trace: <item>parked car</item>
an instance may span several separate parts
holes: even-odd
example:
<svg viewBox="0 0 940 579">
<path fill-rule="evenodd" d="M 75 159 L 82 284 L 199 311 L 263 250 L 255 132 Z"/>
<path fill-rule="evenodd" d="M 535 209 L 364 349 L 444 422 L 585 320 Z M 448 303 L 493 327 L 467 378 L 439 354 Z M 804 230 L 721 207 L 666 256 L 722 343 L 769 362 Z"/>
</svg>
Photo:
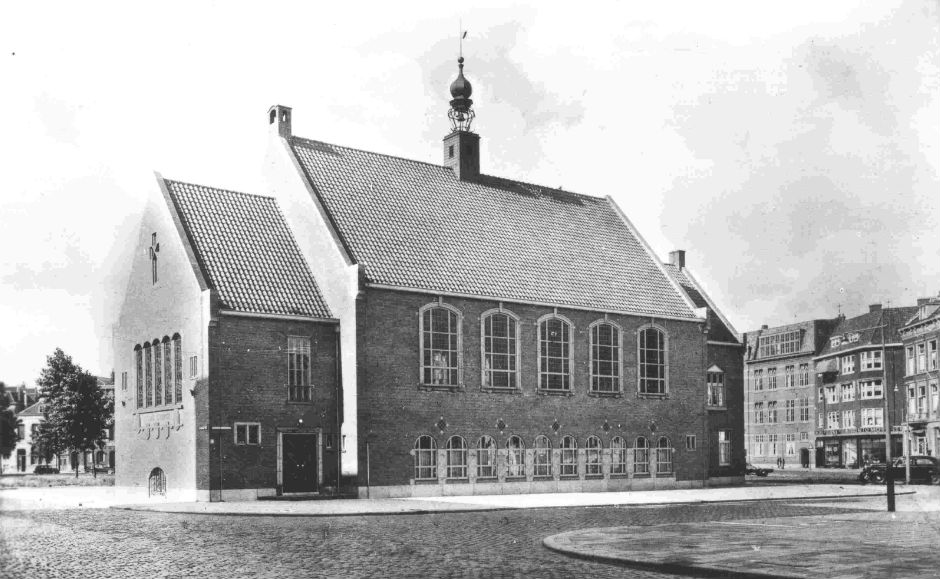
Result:
<svg viewBox="0 0 940 579">
<path fill-rule="evenodd" d="M 867 466 L 860 473 L 858 477 L 861 482 L 884 483 L 889 474 L 894 481 L 906 481 L 906 470 L 905 456 L 893 460 L 889 469 L 884 463 L 878 463 Z M 910 481 L 931 484 L 940 484 L 940 460 L 930 456 L 910 456 Z"/>
<path fill-rule="evenodd" d="M 747 475 L 755 475 L 761 477 L 765 477 L 769 475 L 769 474 L 775 470 L 771 468 L 763 468 L 757 467 L 747 462 L 745 471 Z"/>
<path fill-rule="evenodd" d="M 50 465 L 37 465 L 34 469 L 34 474 L 40 474 L 38 475 L 49 474 L 59 474 L 59 469 Z"/>
</svg>

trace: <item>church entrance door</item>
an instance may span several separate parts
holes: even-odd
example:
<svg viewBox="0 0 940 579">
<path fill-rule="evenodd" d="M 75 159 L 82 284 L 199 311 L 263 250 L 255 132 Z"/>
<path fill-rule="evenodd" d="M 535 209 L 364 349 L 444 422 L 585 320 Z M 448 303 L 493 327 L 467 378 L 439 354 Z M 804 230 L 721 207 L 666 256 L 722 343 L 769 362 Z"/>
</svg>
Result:
<svg viewBox="0 0 940 579">
<path fill-rule="evenodd" d="M 318 491 L 317 434 L 308 434 L 284 433 L 282 438 L 283 450 L 282 459 L 283 493 L 306 493 Z"/>
</svg>

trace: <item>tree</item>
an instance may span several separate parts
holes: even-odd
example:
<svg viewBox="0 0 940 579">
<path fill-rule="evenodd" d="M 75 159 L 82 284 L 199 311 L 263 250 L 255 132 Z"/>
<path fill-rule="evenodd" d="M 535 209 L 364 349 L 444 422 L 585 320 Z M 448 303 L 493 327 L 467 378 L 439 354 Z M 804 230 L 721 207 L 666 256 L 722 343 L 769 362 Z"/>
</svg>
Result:
<svg viewBox="0 0 940 579">
<path fill-rule="evenodd" d="M 105 433 L 113 408 L 98 385 L 96 377 L 85 371 L 58 347 L 53 354 L 47 358 L 47 364 L 37 382 L 40 388 L 40 397 L 45 407 L 45 429 L 41 428 L 37 435 L 46 452 L 68 450 L 84 454 L 104 445 Z M 74 472 L 78 477 L 77 467 Z"/>
<path fill-rule="evenodd" d="M 11 401 L 10 397 L 6 391 L 6 385 L 0 380 L 0 456 L 6 459 L 10 457 L 18 441 L 18 436 L 16 419 L 14 411 L 10 407 Z"/>
</svg>

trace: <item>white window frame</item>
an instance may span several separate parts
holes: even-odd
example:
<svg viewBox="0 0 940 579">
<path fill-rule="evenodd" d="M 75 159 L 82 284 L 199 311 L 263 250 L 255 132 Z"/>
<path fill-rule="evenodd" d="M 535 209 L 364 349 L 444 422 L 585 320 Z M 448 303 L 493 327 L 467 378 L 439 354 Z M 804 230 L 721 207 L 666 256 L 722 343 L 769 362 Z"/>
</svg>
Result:
<svg viewBox="0 0 940 579">
<path fill-rule="evenodd" d="M 860 368 L 862 371 L 881 370 L 883 366 L 882 353 L 880 350 L 874 350 L 872 351 L 865 351 L 860 353 Z"/>
<path fill-rule="evenodd" d="M 920 342 L 916 344 L 916 373 L 922 373 L 927 371 L 927 346 L 926 342 Z"/>
<path fill-rule="evenodd" d="M 722 369 L 716 366 L 711 366 L 706 373 L 706 402 L 708 406 L 713 407 L 721 408 L 725 407 L 725 394 L 724 373 Z"/>
<path fill-rule="evenodd" d="M 881 379 L 859 381 L 859 400 L 865 400 L 882 399 L 884 394 L 883 384 Z"/>
<path fill-rule="evenodd" d="M 664 474 L 669 474 L 673 472 L 674 465 L 673 462 L 673 449 L 669 438 L 665 436 L 660 436 L 657 441 L 656 452 L 656 471 L 657 475 Z"/>
<path fill-rule="evenodd" d="M 416 439 L 412 450 L 414 458 L 414 479 L 417 481 L 429 481 L 438 479 L 437 448 L 437 441 L 433 436 L 427 435 L 421 435 Z M 423 448 L 421 444 L 422 440 L 430 440 L 430 448 Z"/>
<path fill-rule="evenodd" d="M 494 479 L 498 477 L 497 461 L 498 451 L 498 446 L 494 438 L 488 435 L 482 435 L 477 441 L 477 445 L 475 451 L 477 454 L 477 468 L 476 477 L 479 479 Z"/>
<path fill-rule="evenodd" d="M 469 448 L 466 440 L 462 436 L 454 435 L 448 438 L 445 444 L 446 478 L 460 480 L 468 478 L 469 470 Z M 461 446 L 458 447 L 453 446 L 455 441 Z"/>
<path fill-rule="evenodd" d="M 463 316 L 460 310 L 442 300 L 423 305 L 418 311 L 419 361 L 419 383 L 423 386 L 431 388 L 459 388 L 463 386 L 463 347 L 462 330 Z M 433 359 L 435 350 L 430 350 L 431 357 L 430 365 L 425 364 L 425 312 L 437 309 L 442 309 L 456 316 L 456 353 L 456 367 L 448 366 L 442 367 L 447 376 L 445 383 L 434 384 L 434 372 L 438 367 L 434 365 Z M 449 383 L 452 370 L 456 370 L 455 383 Z M 431 381 L 424 380 L 426 371 L 430 371 Z M 433 318 L 433 311 L 430 316 Z"/>
<path fill-rule="evenodd" d="M 533 444 L 533 476 L 540 478 L 548 478 L 553 476 L 552 460 L 553 452 L 553 446 L 550 439 L 544 435 L 537 435 Z"/>
<path fill-rule="evenodd" d="M 825 387 L 826 393 L 826 401 L 831 404 L 839 402 L 839 397 L 840 393 L 838 389 L 837 391 L 836 385 L 830 385 Z"/>
<path fill-rule="evenodd" d="M 811 413 L 810 406 L 809 397 L 804 397 L 800 399 L 800 422 L 809 422 Z"/>
<path fill-rule="evenodd" d="M 526 445 L 524 439 L 518 435 L 511 435 L 506 442 L 507 455 L 506 456 L 507 478 L 524 478 L 526 475 Z M 511 445 L 514 439 L 520 442 L 518 446 Z"/>
<path fill-rule="evenodd" d="M 796 421 L 796 399 L 786 399 L 785 402 L 785 416 L 784 423 L 792 423 Z"/>
<path fill-rule="evenodd" d="M 758 391 L 763 391 L 763 369 L 755 369 L 753 372 L 753 390 Z"/>
<path fill-rule="evenodd" d="M 856 397 L 854 381 L 849 383 L 844 383 L 840 384 L 839 395 L 840 393 L 840 401 L 845 402 L 850 401 L 854 401 Z"/>
<path fill-rule="evenodd" d="M 236 446 L 261 446 L 261 422 L 235 422 L 233 430 L 233 440 Z M 251 440 L 252 429 L 256 429 L 257 437 L 256 441 Z M 243 435 L 240 441 L 240 431 Z"/>
<path fill-rule="evenodd" d="M 633 451 L 633 466 L 635 475 L 650 475 L 650 442 L 646 437 L 640 436 L 635 439 Z M 644 441 L 645 446 L 640 446 L 640 440 Z"/>
<path fill-rule="evenodd" d="M 310 403 L 312 399 L 312 336 L 287 335 L 287 369 L 288 373 L 287 386 L 287 401 L 293 403 Z M 299 370 L 295 367 L 299 360 L 303 360 L 304 354 L 306 358 L 306 367 Z M 301 383 L 293 383 L 299 377 Z M 291 364 L 295 366 L 291 371 Z"/>
<path fill-rule="evenodd" d="M 719 466 L 729 466 L 731 463 L 731 449 L 733 432 L 729 429 L 723 429 L 718 431 L 718 462 Z"/>
<path fill-rule="evenodd" d="M 907 376 L 911 376 L 916 373 L 915 358 L 915 346 L 906 346 L 906 362 L 905 367 Z"/>
<path fill-rule="evenodd" d="M 777 390 L 777 367 L 771 367 L 767 369 L 767 386 L 768 390 Z"/>
<path fill-rule="evenodd" d="M 620 325 L 610 320 L 602 319 L 594 322 L 588 326 L 589 345 L 590 392 L 597 394 L 617 394 L 623 392 L 623 332 Z M 595 368 L 600 366 L 600 360 L 595 358 L 596 350 L 602 347 L 616 348 L 616 353 L 612 362 L 616 367 L 616 372 L 612 374 L 598 374 Z M 612 334 L 616 339 L 616 346 L 601 346 L 595 343 L 595 332 L 603 325 L 611 326 Z M 602 380 L 612 380 L 613 389 L 598 389 L 598 383 Z"/>
<path fill-rule="evenodd" d="M 804 363 L 799 365 L 799 386 L 802 387 L 810 385 L 809 375 L 810 377 L 809 365 L 808 363 Z"/>
<path fill-rule="evenodd" d="M 516 314 L 501 307 L 484 311 L 480 317 L 480 347 L 482 364 L 481 365 L 481 384 L 484 389 L 496 389 L 519 390 L 521 383 L 521 333 L 521 320 Z M 487 353 L 486 348 L 487 339 L 486 330 L 487 321 L 494 316 L 505 316 L 513 322 L 514 328 L 512 339 L 514 343 L 514 352 L 508 357 L 514 369 L 505 370 L 492 368 L 490 361 L 490 356 L 503 356 L 503 354 Z M 495 386 L 489 374 L 498 374 L 496 373 L 512 376 L 513 386 Z M 502 340 L 506 338 L 498 338 L 491 338 Z"/>
<path fill-rule="evenodd" d="M 627 475 L 627 457 L 628 447 L 625 439 L 619 436 L 614 436 L 611 440 L 611 466 L 610 475 Z"/>
<path fill-rule="evenodd" d="M 861 426 L 867 428 L 876 428 L 883 427 L 884 421 L 883 423 L 884 415 L 883 408 L 880 407 L 862 408 L 862 422 Z M 872 424 L 868 424 L 869 420 L 871 420 Z"/>
<path fill-rule="evenodd" d="M 838 411 L 828 411 L 827 416 L 826 428 L 829 430 L 835 430 L 840 428 L 840 417 Z"/>
<path fill-rule="evenodd" d="M 853 353 L 848 355 L 840 357 L 841 374 L 851 374 L 855 372 L 855 358 Z"/>
<path fill-rule="evenodd" d="M 570 434 L 562 437 L 559 447 L 560 451 L 560 476 L 567 477 L 574 476 L 578 476 L 578 445 L 576 437 Z"/>
<path fill-rule="evenodd" d="M 940 360 L 938 360 L 938 339 L 934 339 L 927 342 L 927 361 L 928 371 L 938 370 L 940 364 Z"/>
<path fill-rule="evenodd" d="M 585 476 L 595 476 L 603 474 L 602 465 L 602 456 L 603 444 L 599 437 L 595 436 L 589 436 L 585 441 Z"/>
<path fill-rule="evenodd" d="M 668 395 L 669 391 L 669 356 L 670 352 L 669 343 L 669 335 L 665 328 L 656 324 L 645 324 L 637 329 L 636 335 L 637 345 L 637 391 L 640 396 L 651 397 L 664 397 Z M 642 337 L 646 331 L 652 329 L 662 333 L 662 378 L 649 378 L 644 376 L 644 366 L 649 363 L 640 361 L 644 359 L 643 352 L 644 350 Z M 650 392 L 648 387 L 644 383 L 645 380 L 662 381 L 662 392 Z M 651 349 L 647 348 L 645 350 L 649 351 Z"/>
<path fill-rule="evenodd" d="M 568 393 L 572 392 L 574 363 L 574 338 L 575 326 L 568 318 L 556 313 L 549 313 L 537 319 L 537 342 L 538 378 L 537 391 L 542 392 L 549 392 Z M 543 355 L 543 342 L 548 343 L 546 336 L 543 336 L 543 326 L 552 321 L 559 321 L 567 325 L 567 341 L 565 345 L 567 349 L 567 356 L 548 356 L 547 352 Z M 563 361 L 567 365 L 564 372 L 549 372 L 546 366 L 546 362 L 549 358 Z M 546 386 L 550 376 L 561 376 L 563 388 L 550 388 Z"/>
</svg>

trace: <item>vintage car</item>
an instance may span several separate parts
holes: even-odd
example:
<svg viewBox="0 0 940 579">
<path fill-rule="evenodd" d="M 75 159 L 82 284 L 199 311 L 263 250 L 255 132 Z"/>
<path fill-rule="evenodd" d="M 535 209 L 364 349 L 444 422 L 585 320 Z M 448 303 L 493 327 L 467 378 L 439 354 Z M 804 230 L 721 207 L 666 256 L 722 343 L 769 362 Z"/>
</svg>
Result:
<svg viewBox="0 0 940 579">
<path fill-rule="evenodd" d="M 50 465 L 37 465 L 34 469 L 34 474 L 40 474 L 38 475 L 47 474 L 59 474 L 59 469 Z"/>
<path fill-rule="evenodd" d="M 893 460 L 889 469 L 884 463 L 878 463 L 867 466 L 860 473 L 858 477 L 861 482 L 884 483 L 888 475 L 895 481 L 906 481 L 906 470 L 905 456 Z M 931 484 L 940 484 L 940 462 L 937 458 L 929 456 L 915 456 L 910 456 L 910 481 Z"/>
<path fill-rule="evenodd" d="M 757 467 L 747 462 L 745 471 L 746 475 L 755 475 L 761 477 L 765 477 L 769 475 L 769 474 L 775 470 L 771 468 L 763 468 Z"/>
</svg>

